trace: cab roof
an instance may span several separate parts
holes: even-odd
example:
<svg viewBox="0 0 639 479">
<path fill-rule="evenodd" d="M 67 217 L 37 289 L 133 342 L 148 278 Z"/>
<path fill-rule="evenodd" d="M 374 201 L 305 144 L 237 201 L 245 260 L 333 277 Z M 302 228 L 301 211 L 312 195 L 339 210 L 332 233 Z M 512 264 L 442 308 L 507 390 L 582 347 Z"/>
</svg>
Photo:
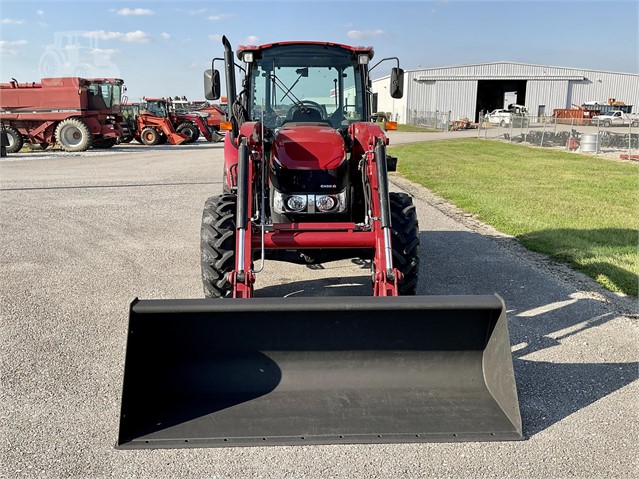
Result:
<svg viewBox="0 0 639 479">
<path fill-rule="evenodd" d="M 242 53 L 249 51 L 262 51 L 277 46 L 300 45 L 316 45 L 336 47 L 351 51 L 355 53 L 359 53 L 368 54 L 370 60 L 374 55 L 373 47 L 353 46 L 331 42 L 307 41 L 287 41 L 283 42 L 277 42 L 260 45 L 259 46 L 253 45 L 239 45 L 236 51 L 238 59 L 242 60 Z"/>
</svg>

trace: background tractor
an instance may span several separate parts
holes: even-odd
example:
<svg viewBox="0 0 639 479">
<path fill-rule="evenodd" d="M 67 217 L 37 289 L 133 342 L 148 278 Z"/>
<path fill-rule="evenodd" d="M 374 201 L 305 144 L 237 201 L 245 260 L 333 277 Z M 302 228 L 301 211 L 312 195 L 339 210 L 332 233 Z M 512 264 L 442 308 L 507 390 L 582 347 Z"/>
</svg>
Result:
<svg viewBox="0 0 639 479">
<path fill-rule="evenodd" d="M 178 145 L 186 142 L 190 138 L 185 134 L 176 132 L 171 121 L 167 100 L 163 98 L 144 98 L 144 102 L 140 104 L 140 108 L 136 124 L 137 130 L 136 139 L 142 143 L 149 146 L 166 143 L 167 141 L 173 145 Z"/>
<path fill-rule="evenodd" d="M 411 196 L 389 191 L 388 175 L 398 160 L 386 154 L 387 136 L 373 121 L 370 71 L 387 59 L 397 63 L 388 80 L 392 98 L 402 97 L 403 77 L 398 58 L 384 59 L 372 66 L 373 49 L 326 42 L 283 42 L 237 49 L 244 76 L 237 92 L 235 55 L 226 36 L 224 62 L 231 128 L 224 139 L 224 191 L 206 200 L 201 224 L 201 265 L 205 297 L 201 300 L 135 300 L 131 305 L 118 446 L 124 448 L 187 447 L 291 444 L 503 440 L 522 439 L 521 425 L 504 304 L 498 296 L 416 296 L 419 267 L 419 227 Z M 370 261 L 371 297 L 312 297 L 254 298 L 254 282 L 268 259 L 313 263 L 347 257 Z M 221 72 L 205 71 L 205 93 L 208 100 L 220 98 Z"/>
</svg>

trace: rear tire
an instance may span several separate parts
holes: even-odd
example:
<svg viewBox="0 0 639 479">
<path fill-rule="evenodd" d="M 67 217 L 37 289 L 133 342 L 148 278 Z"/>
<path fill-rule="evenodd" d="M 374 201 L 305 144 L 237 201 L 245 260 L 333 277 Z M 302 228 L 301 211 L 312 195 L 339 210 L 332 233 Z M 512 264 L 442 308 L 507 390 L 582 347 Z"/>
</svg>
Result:
<svg viewBox="0 0 639 479">
<path fill-rule="evenodd" d="M 5 126 L 4 129 L 6 133 L 8 141 L 8 145 L 6 147 L 6 153 L 15 153 L 19 151 L 23 147 L 24 141 L 22 136 L 16 128 L 12 126 Z"/>
<path fill-rule="evenodd" d="M 202 219 L 201 232 L 201 265 L 204 294 L 206 298 L 221 298 L 229 296 L 232 291 L 232 287 L 227 278 L 227 274 L 235 268 L 236 225 L 235 220 L 237 199 L 236 195 L 228 194 L 210 197 L 205 203 Z"/>
<path fill-rule="evenodd" d="M 419 269 L 419 229 L 416 209 L 409 194 L 390 192 L 389 197 L 392 222 L 392 242 L 393 264 L 404 276 L 403 281 L 399 285 L 399 295 L 415 295 L 417 286 Z"/>
<path fill-rule="evenodd" d="M 176 128 L 176 132 L 179 133 L 184 134 L 188 136 L 188 138 L 184 143 L 192 143 L 196 141 L 200 136 L 200 132 L 197 126 L 190 122 L 183 122 Z"/>
<path fill-rule="evenodd" d="M 92 140 L 92 135 L 88 127 L 82 120 L 75 118 L 69 118 L 59 123 L 55 131 L 55 138 L 62 148 L 64 150 L 68 152 L 76 152 L 85 151 L 91 146 Z"/>
<path fill-rule="evenodd" d="M 141 132 L 140 137 L 141 141 L 144 145 L 151 146 L 157 145 L 159 141 L 160 137 L 157 131 L 152 127 L 145 127 Z"/>
</svg>

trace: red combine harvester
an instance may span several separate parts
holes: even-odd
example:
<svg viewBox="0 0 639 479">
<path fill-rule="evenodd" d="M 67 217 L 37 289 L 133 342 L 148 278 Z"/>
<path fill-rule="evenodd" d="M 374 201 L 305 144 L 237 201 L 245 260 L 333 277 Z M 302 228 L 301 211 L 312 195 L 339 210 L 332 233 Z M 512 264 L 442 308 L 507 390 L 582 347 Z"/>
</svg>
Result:
<svg viewBox="0 0 639 479">
<path fill-rule="evenodd" d="M 91 78 L 63 77 L 61 78 L 43 78 L 40 83 L 18 83 L 15 79 L 8 83 L 0 83 L 0 119 L 4 125 L 9 138 L 8 152 L 13 153 L 21 149 L 25 141 L 30 143 L 32 148 L 44 149 L 56 141 L 66 151 L 83 151 L 92 146 L 96 148 L 110 148 L 116 143 L 122 132 L 120 126 L 122 119 L 120 115 L 120 105 L 123 88 L 123 80 L 112 78 Z"/>
<path fill-rule="evenodd" d="M 385 59 L 398 62 L 390 73 L 389 92 L 394 99 L 403 95 L 403 74 L 397 58 L 384 59 L 369 68 L 373 49 L 326 42 L 285 42 L 238 48 L 244 74 L 241 94 L 236 93 L 236 60 L 229 41 L 223 36 L 225 72 L 231 126 L 224 141 L 224 193 L 210 197 L 204 207 L 201 230 L 201 266 L 205 300 L 134 300 L 130 310 L 118 448 L 208 447 L 254 445 L 521 440 L 522 430 L 504 303 L 498 296 L 416 296 L 419 265 L 419 227 L 411 196 L 389 191 L 388 171 L 393 171 L 398 159 L 386 154 L 387 136 L 372 119 L 371 71 Z M 348 257 L 370 262 L 371 297 L 314 297 L 254 298 L 254 282 L 268 259 L 314 263 Z M 205 93 L 209 101 L 220 97 L 220 73 L 211 69 L 205 73 Z"/>
</svg>

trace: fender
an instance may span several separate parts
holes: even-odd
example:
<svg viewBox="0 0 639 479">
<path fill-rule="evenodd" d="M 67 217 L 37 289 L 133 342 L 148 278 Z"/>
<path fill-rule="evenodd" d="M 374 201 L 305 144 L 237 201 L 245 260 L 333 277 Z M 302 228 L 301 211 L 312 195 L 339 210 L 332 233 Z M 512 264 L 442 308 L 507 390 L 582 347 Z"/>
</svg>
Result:
<svg viewBox="0 0 639 479">
<path fill-rule="evenodd" d="M 350 125 L 348 129 L 349 135 L 353 142 L 353 157 L 358 158 L 366 152 L 372 150 L 375 146 L 375 138 L 382 138 L 385 145 L 389 145 L 389 140 L 381 128 L 377 124 L 370 122 L 357 122 Z"/>
</svg>

